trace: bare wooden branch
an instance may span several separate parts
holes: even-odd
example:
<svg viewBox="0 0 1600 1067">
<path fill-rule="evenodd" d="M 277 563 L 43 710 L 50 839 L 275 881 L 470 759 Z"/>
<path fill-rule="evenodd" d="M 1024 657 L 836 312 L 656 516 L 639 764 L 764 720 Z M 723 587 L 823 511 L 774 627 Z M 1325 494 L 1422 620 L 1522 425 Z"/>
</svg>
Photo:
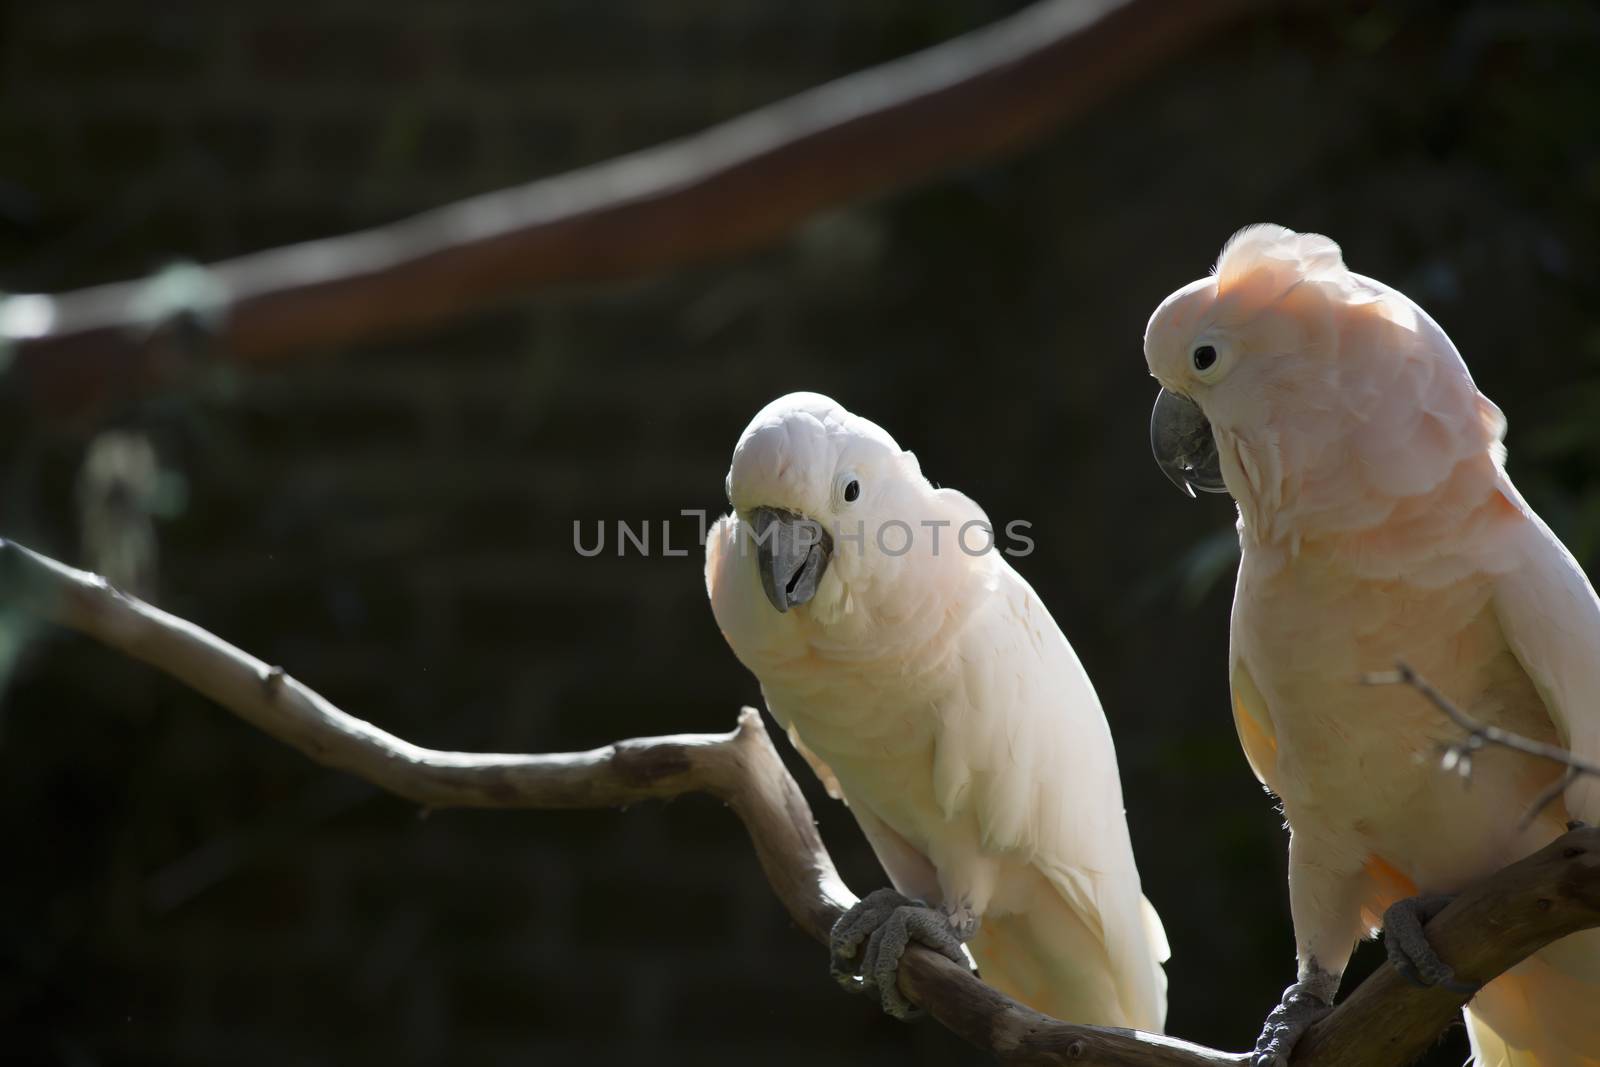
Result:
<svg viewBox="0 0 1600 1067">
<path fill-rule="evenodd" d="M 118 591 L 101 579 L 0 539 L 0 602 L 13 604 L 161 670 L 323 765 L 346 771 L 429 807 L 544 808 L 621 807 L 643 800 L 706 793 L 725 801 L 743 821 L 774 891 L 801 929 L 824 945 L 833 922 L 855 899 L 837 875 L 802 793 L 780 759 L 757 712 L 746 707 L 732 733 L 632 739 L 583 753 L 528 755 L 447 752 L 418 747 L 347 714 L 295 679 L 196 626 Z M 1600 827 L 1569 832 L 1553 844 L 1464 892 L 1427 926 L 1430 941 L 1464 978 L 1486 981 L 1550 942 L 1600 923 Z M 1164 1036 L 1057 1021 L 1018 1004 L 943 957 L 913 945 L 900 968 L 902 990 L 951 1031 L 1008 1064 L 1087 1064 L 1093 1067 L 1243 1067 L 1249 1055 L 1227 1053 Z M 1305 1067 L 1400 1067 L 1422 1052 L 1452 1020 L 1465 998 L 1442 989 L 1415 989 L 1386 964 L 1306 1036 L 1293 1059 Z"/>
<path fill-rule="evenodd" d="M 79 407 L 159 379 L 183 353 L 159 320 L 183 313 L 202 321 L 215 351 L 229 359 L 262 360 L 297 350 L 340 345 L 447 318 L 553 283 L 616 279 L 731 254 L 772 240 L 818 211 L 1018 147 L 1082 111 L 1253 0 L 1046 0 L 983 30 L 790 98 L 682 140 L 573 172 L 457 203 L 378 229 L 256 253 L 212 265 L 55 296 L 22 295 L 0 302 L 0 349 L 10 341 L 16 366 L 33 393 L 61 407 Z"/>
</svg>

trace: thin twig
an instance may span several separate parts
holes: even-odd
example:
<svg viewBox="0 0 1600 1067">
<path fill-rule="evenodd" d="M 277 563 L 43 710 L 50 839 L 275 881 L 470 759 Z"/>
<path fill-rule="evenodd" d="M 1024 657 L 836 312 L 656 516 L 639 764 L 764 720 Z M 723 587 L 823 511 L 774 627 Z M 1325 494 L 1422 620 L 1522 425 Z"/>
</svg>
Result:
<svg viewBox="0 0 1600 1067">
<path fill-rule="evenodd" d="M 1572 783 L 1584 775 L 1600 776 L 1600 764 L 1584 759 L 1561 747 L 1534 740 L 1479 720 L 1463 711 L 1406 663 L 1397 662 L 1395 671 L 1370 674 L 1362 680 L 1369 685 L 1406 685 L 1413 688 L 1467 734 L 1466 739 L 1447 745 L 1442 762 L 1443 770 L 1459 772 L 1464 779 L 1470 778 L 1472 754 L 1487 745 L 1494 745 L 1559 764 L 1564 768 L 1563 774 L 1541 793 L 1522 820 L 1522 827 L 1529 826 L 1548 805 L 1563 796 Z"/>
<path fill-rule="evenodd" d="M 732 732 L 632 739 L 583 753 L 528 755 L 446 752 L 413 745 L 340 710 L 289 675 L 194 625 L 116 590 L 104 580 L 0 539 L 0 599 L 156 667 L 323 765 L 344 770 L 429 807 L 572 808 L 622 807 L 640 800 L 706 793 L 726 801 L 744 823 L 773 890 L 802 930 L 824 944 L 832 924 L 855 899 L 838 877 L 802 793 L 779 757 L 757 711 L 746 708 Z M 948 1029 L 1005 1063 L 1129 1067 L 1243 1067 L 1250 1059 L 1160 1035 L 1062 1022 L 1030 1010 L 934 952 L 912 945 L 899 968 L 902 990 Z M 1429 939 L 1466 975 L 1487 980 L 1558 938 L 1600 924 L 1600 829 L 1581 829 L 1465 891 L 1428 926 Z M 1296 1067 L 1399 1067 L 1422 1053 L 1454 1018 L 1465 998 L 1435 990 L 1416 990 L 1391 968 L 1382 968 L 1308 1033 L 1293 1057 Z"/>
<path fill-rule="evenodd" d="M 971 34 L 809 91 L 680 140 L 582 169 L 461 202 L 377 229 L 247 255 L 209 266 L 169 270 L 156 277 L 53 296 L 26 294 L 0 301 L 0 363 L 8 343 L 32 398 L 80 409 L 159 380 L 185 357 L 167 324 L 208 334 L 215 357 L 251 361 L 314 348 L 322 350 L 442 320 L 553 284 L 619 279 L 729 255 L 772 241 L 819 211 L 1003 153 L 1035 140 L 1257 0 L 1046 0 Z"/>
<path fill-rule="evenodd" d="M 1518 829 L 1525 830 L 1531 826 L 1543 810 L 1556 800 L 1563 797 L 1572 784 L 1584 774 L 1581 768 L 1568 766 L 1560 776 L 1540 793 L 1519 822 Z"/>
</svg>

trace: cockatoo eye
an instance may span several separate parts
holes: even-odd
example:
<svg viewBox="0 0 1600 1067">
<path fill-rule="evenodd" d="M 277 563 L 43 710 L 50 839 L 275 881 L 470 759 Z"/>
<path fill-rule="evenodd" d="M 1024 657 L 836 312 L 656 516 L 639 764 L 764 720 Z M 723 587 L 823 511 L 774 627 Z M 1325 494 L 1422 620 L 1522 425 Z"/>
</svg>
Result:
<svg viewBox="0 0 1600 1067">
<path fill-rule="evenodd" d="M 1215 365 L 1217 361 L 1217 351 L 1213 345 L 1202 345 L 1195 348 L 1192 353 L 1192 363 L 1196 372 L 1205 372 Z"/>
<path fill-rule="evenodd" d="M 839 474 L 836 479 L 835 490 L 836 498 L 846 504 L 853 503 L 859 499 L 861 492 L 861 483 L 857 475 L 850 471 L 846 471 Z"/>
</svg>

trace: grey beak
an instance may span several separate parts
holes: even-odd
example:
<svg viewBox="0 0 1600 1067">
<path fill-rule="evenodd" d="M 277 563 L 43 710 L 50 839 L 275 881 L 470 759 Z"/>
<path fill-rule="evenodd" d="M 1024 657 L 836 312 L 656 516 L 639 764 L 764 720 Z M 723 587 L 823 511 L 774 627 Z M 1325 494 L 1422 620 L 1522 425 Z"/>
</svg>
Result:
<svg viewBox="0 0 1600 1067">
<path fill-rule="evenodd" d="M 790 511 L 763 506 L 753 509 L 751 516 L 757 550 L 757 564 L 763 590 L 775 609 L 780 613 L 813 599 L 830 558 L 833 546 L 831 537 L 821 523 Z"/>
<path fill-rule="evenodd" d="M 1152 452 L 1159 466 L 1171 481 L 1192 498 L 1197 490 L 1215 493 L 1228 492 L 1221 474 L 1219 456 L 1211 426 L 1198 405 L 1193 400 L 1162 388 L 1159 394 L 1151 418 L 1150 432 Z"/>
</svg>

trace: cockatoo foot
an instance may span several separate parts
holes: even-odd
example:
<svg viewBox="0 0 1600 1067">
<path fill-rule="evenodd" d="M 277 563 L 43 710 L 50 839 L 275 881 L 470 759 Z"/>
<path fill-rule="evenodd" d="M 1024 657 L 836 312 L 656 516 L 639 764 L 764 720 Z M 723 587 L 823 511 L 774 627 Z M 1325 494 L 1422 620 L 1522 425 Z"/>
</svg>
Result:
<svg viewBox="0 0 1600 1067">
<path fill-rule="evenodd" d="M 1384 943 L 1390 962 L 1402 976 L 1415 985 L 1422 987 L 1440 987 L 1453 992 L 1468 994 L 1476 993 L 1482 985 L 1459 980 L 1452 967 L 1440 958 L 1426 938 L 1424 926 L 1455 898 L 1449 895 L 1422 895 L 1399 900 L 1386 910 L 1383 921 Z"/>
<path fill-rule="evenodd" d="M 900 993 L 896 973 L 905 948 L 914 940 L 965 966 L 969 964 L 961 942 L 976 928 L 976 919 L 950 916 L 888 888 L 873 891 L 850 908 L 833 926 L 830 936 L 831 973 L 847 990 L 876 991 L 887 1014 L 906 1021 L 923 1013 Z"/>
<path fill-rule="evenodd" d="M 1252 1067 L 1286 1067 L 1294 1046 L 1308 1029 L 1332 1010 L 1331 997 L 1337 986 L 1336 977 L 1323 973 L 1317 973 L 1293 984 L 1285 990 L 1279 1005 L 1269 1014 L 1253 1051 Z"/>
</svg>

